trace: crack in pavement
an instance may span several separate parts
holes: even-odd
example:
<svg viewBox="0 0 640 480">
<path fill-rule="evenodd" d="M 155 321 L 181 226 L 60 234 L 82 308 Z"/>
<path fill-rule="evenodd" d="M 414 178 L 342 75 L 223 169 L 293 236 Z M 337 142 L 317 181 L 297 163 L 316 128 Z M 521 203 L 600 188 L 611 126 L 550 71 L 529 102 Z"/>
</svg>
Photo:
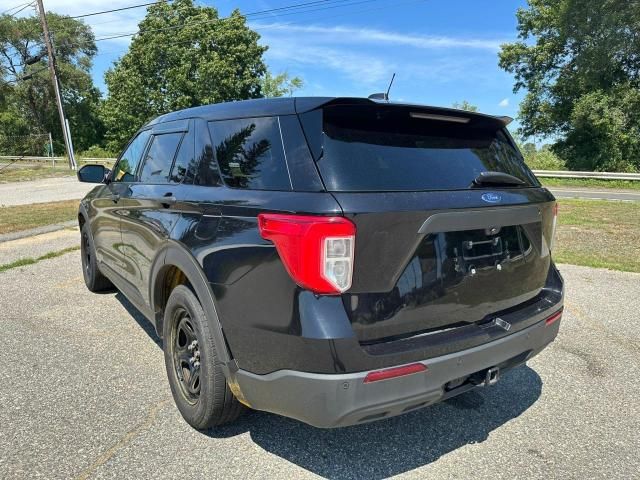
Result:
<svg viewBox="0 0 640 480">
<path fill-rule="evenodd" d="M 162 408 L 171 402 L 171 399 L 165 399 L 153 406 L 149 411 L 144 421 L 122 436 L 115 444 L 98 456 L 94 462 L 88 467 L 75 477 L 75 480 L 85 480 L 101 466 L 110 460 L 116 453 L 129 444 L 139 434 L 150 427 L 156 419 L 158 414 Z"/>
<path fill-rule="evenodd" d="M 600 321 L 590 316 L 579 306 L 570 302 L 565 299 L 565 308 L 577 317 L 585 322 L 596 330 L 607 334 L 616 343 L 620 346 L 628 349 L 633 353 L 640 353 L 640 344 L 628 338 L 619 335 L 613 332 L 609 329 Z"/>
</svg>

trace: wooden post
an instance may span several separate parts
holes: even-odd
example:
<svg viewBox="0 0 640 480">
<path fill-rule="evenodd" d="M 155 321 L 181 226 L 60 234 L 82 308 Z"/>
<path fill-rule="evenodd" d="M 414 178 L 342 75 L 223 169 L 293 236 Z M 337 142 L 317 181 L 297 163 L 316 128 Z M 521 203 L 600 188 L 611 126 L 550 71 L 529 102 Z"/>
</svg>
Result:
<svg viewBox="0 0 640 480">
<path fill-rule="evenodd" d="M 45 12 L 42 0 L 37 0 L 38 11 L 43 31 L 44 39 L 47 50 L 49 67 L 51 78 L 54 88 L 60 121 L 67 154 L 69 158 L 69 167 L 76 170 L 76 164 L 70 134 L 65 117 L 55 65 L 55 57 L 48 28 Z"/>
</svg>

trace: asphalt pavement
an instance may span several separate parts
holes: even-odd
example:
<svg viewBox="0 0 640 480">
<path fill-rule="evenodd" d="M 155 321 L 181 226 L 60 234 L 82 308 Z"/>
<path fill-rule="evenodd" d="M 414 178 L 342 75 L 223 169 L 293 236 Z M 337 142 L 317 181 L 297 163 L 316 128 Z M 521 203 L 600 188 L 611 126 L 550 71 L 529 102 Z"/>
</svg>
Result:
<svg viewBox="0 0 640 480">
<path fill-rule="evenodd" d="M 640 275 L 571 266 L 561 266 L 568 287 L 566 311 L 557 341 L 527 365 L 506 374 L 496 386 L 476 390 L 450 401 L 392 419 L 366 425 L 334 430 L 321 430 L 272 414 L 251 411 L 233 425 L 202 433 L 191 429 L 181 418 L 171 398 L 159 340 L 149 324 L 120 293 L 90 294 L 83 285 L 78 251 L 0 274 L 0 307 L 3 314 L 0 359 L 0 478 L 150 478 L 356 478 L 377 479 L 397 475 L 401 478 L 542 478 L 639 478 L 640 452 L 640 376 Z"/>
<path fill-rule="evenodd" d="M 51 178 L 29 181 L 0 184 L 0 207 L 7 206 L 22 205 L 66 200 L 79 199 L 83 198 L 96 185 L 85 183 L 81 183 L 74 177 L 64 177 L 60 178 Z"/>
<path fill-rule="evenodd" d="M 37 235 L 32 235 L 3 241 L 3 235 L 0 235 L 0 265 L 6 265 L 25 258 L 37 258 L 52 252 L 58 252 L 70 248 L 79 246 L 79 229 L 75 221 L 75 225 L 67 226 L 60 225 L 60 228 L 54 231 L 45 232 Z M 0 286 L 0 293 L 2 289 Z"/>
</svg>

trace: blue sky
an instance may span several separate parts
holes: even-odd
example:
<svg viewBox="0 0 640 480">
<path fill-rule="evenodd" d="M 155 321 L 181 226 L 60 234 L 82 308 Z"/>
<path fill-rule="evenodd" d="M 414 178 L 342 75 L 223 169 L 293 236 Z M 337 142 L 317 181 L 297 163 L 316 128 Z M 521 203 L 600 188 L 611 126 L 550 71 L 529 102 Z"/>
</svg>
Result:
<svg viewBox="0 0 640 480">
<path fill-rule="evenodd" d="M 335 95 L 366 96 L 371 93 L 385 90 L 393 72 L 397 75 L 391 93 L 391 99 L 445 106 L 466 99 L 487 113 L 515 116 L 523 93 L 512 94 L 513 78 L 498 68 L 497 54 L 501 43 L 512 41 L 516 38 L 516 9 L 525 5 L 525 0 L 367 0 L 345 0 L 335 8 L 320 10 L 321 5 L 306 12 L 282 15 L 272 14 L 252 19 L 249 24 L 261 34 L 261 43 L 270 46 L 265 60 L 273 72 L 287 71 L 304 79 L 305 85 L 298 95 Z M 85 18 L 99 36 L 133 32 L 146 10 L 140 8 L 117 13 Z M 143 3 L 139 0 L 84 0 L 79 7 L 77 0 L 45 0 L 46 8 L 55 12 L 73 15 Z M 215 6 L 224 17 L 236 6 L 243 12 L 254 12 L 303 2 L 309 0 L 197 0 L 197 4 Z M 130 38 L 100 42 L 93 73 L 96 84 L 105 92 L 103 76 L 106 69 L 126 51 Z"/>
</svg>

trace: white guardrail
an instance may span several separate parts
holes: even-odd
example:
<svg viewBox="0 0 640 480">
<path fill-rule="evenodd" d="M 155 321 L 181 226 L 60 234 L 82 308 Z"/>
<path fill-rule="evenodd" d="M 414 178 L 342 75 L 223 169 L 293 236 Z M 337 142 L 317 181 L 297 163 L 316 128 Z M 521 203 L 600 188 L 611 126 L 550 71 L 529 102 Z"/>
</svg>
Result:
<svg viewBox="0 0 640 480">
<path fill-rule="evenodd" d="M 45 163 L 64 164 L 68 164 L 68 160 L 67 157 L 55 157 L 33 156 L 0 156 L 0 161 L 17 161 L 31 163 Z M 116 159 L 114 158 L 95 158 L 78 156 L 77 159 L 82 163 L 114 163 Z"/>
<path fill-rule="evenodd" d="M 608 172 L 567 171 L 533 170 L 536 176 L 540 177 L 557 178 L 571 178 L 584 179 L 586 178 L 612 180 L 619 180 L 640 181 L 640 173 Z M 0 156 L 0 160 L 10 161 L 37 162 L 44 162 L 67 163 L 66 157 L 48 157 L 26 156 Z M 115 162 L 116 158 L 100 158 L 78 157 L 80 163 L 111 163 Z"/>
<path fill-rule="evenodd" d="M 640 173 L 609 172 L 598 172 L 576 171 L 561 171 L 539 170 L 533 170 L 536 176 L 540 177 L 559 178 L 573 178 L 584 179 L 586 178 L 612 180 L 621 180 L 640 181 Z"/>
</svg>

